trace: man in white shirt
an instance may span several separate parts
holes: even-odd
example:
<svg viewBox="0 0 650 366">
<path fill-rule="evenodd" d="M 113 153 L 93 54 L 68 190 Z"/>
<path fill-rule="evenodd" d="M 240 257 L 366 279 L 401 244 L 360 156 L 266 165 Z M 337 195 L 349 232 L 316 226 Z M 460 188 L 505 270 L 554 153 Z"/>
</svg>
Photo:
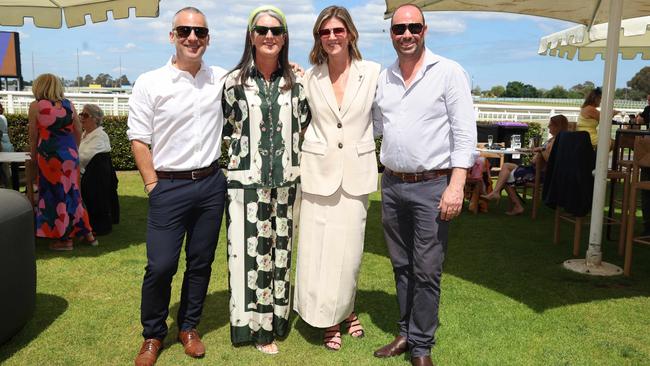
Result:
<svg viewBox="0 0 650 366">
<path fill-rule="evenodd" d="M 380 74 L 373 112 L 376 134 L 383 134 L 380 159 L 385 168 L 382 178 L 382 220 L 388 249 L 393 267 L 400 311 L 399 335 L 390 343 L 374 352 L 375 357 L 391 357 L 410 351 L 412 365 L 432 365 L 430 353 L 438 323 L 438 309 L 443 260 L 446 252 L 449 221 L 460 213 L 467 169 L 473 165 L 473 154 L 476 144 L 476 129 L 469 80 L 465 71 L 457 63 L 434 54 L 425 47 L 425 34 L 427 29 L 421 9 L 413 5 L 403 5 L 394 12 L 391 22 L 391 38 L 399 59 Z"/>
<path fill-rule="evenodd" d="M 216 163 L 222 151 L 220 147 L 223 124 L 221 105 L 221 95 L 225 70 L 204 65 L 202 58 L 209 43 L 208 27 L 204 14 L 196 8 L 186 7 L 174 15 L 172 30 L 169 34 L 170 42 L 175 45 L 176 53 L 164 67 L 143 74 L 137 79 L 129 103 L 128 136 L 131 141 L 133 154 L 144 183 L 145 192 L 149 195 L 149 205 L 146 240 L 147 244 L 147 263 L 142 289 L 141 316 L 144 341 L 135 360 L 136 366 L 154 365 L 168 330 L 166 320 L 169 310 L 172 278 L 177 269 L 179 256 L 185 237 L 186 270 L 184 275 L 177 321 L 179 332 L 178 337 L 190 357 L 203 357 L 205 349 L 196 330 L 200 317 L 209 282 L 225 201 L 226 183 L 224 175 Z"/>
</svg>

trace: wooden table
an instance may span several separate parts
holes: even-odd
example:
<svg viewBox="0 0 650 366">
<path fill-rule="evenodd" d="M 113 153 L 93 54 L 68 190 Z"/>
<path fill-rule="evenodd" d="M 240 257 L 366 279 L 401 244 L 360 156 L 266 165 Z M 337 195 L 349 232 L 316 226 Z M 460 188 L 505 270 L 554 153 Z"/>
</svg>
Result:
<svg viewBox="0 0 650 366">
<path fill-rule="evenodd" d="M 30 154 L 26 152 L 0 152 L 0 163 L 11 163 L 12 181 L 13 190 L 19 190 L 19 164 L 25 164 L 26 186 L 27 197 L 33 204 L 33 190 L 32 183 L 33 179 Z"/>
<path fill-rule="evenodd" d="M 544 168 L 544 163 L 541 159 L 537 159 L 535 165 L 535 177 L 533 189 L 533 203 L 531 213 L 531 218 L 535 219 L 539 205 L 541 193 L 540 191 L 541 185 L 541 173 Z M 478 148 L 477 151 L 482 154 L 487 154 L 494 155 L 492 154 L 511 155 L 519 154 L 522 155 L 532 155 L 534 154 L 533 150 L 525 148 L 517 149 L 496 149 Z"/>
</svg>

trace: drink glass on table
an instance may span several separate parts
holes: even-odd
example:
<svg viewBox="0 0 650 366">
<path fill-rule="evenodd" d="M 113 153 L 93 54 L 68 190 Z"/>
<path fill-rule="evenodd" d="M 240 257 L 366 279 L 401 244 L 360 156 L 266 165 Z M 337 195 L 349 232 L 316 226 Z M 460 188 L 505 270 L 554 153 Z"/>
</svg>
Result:
<svg viewBox="0 0 650 366">
<path fill-rule="evenodd" d="M 487 148 L 492 148 L 493 140 L 493 135 L 488 135 L 487 138 Z"/>
</svg>

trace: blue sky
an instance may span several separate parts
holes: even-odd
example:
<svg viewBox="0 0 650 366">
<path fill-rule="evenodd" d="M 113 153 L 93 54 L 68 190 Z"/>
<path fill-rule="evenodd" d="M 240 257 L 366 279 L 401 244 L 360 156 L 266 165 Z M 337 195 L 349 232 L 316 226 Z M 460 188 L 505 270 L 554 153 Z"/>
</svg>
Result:
<svg viewBox="0 0 650 366">
<path fill-rule="evenodd" d="M 266 2 L 245 0 L 199 1 L 160 0 L 160 18 L 132 18 L 89 25 L 71 29 L 42 29 L 32 26 L 28 19 L 26 26 L 18 28 L 0 27 L 1 31 L 19 31 L 21 35 L 21 54 L 24 79 L 31 80 L 34 74 L 51 72 L 73 80 L 77 74 L 77 49 L 79 53 L 79 74 L 95 76 L 102 71 L 118 78 L 120 70 L 133 82 L 141 72 L 158 67 L 167 61 L 174 49 L 167 39 L 172 16 L 178 9 L 188 5 L 196 6 L 206 13 L 211 31 L 211 43 L 204 57 L 207 63 L 230 69 L 241 55 L 247 17 L 250 10 Z M 602 81 L 604 64 L 601 60 L 583 62 L 536 55 L 540 37 L 570 27 L 572 23 L 534 17 L 499 13 L 440 12 L 427 14 L 428 32 L 426 36 L 427 46 L 434 52 L 457 61 L 464 66 L 473 79 L 473 84 L 484 89 L 516 80 L 547 89 L 559 84 L 567 88 L 590 79 L 599 85 Z M 337 4 L 345 6 L 350 10 L 360 34 L 360 47 L 364 57 L 388 66 L 395 60 L 395 54 L 388 36 L 388 21 L 383 20 L 384 0 L 339 0 Z M 286 11 L 291 39 L 291 59 L 306 66 L 308 53 L 312 43 L 311 29 L 319 11 L 333 2 L 326 1 L 290 0 L 271 2 Z M 619 61 L 617 87 L 623 87 L 641 67 L 650 65 L 647 60 Z"/>
</svg>

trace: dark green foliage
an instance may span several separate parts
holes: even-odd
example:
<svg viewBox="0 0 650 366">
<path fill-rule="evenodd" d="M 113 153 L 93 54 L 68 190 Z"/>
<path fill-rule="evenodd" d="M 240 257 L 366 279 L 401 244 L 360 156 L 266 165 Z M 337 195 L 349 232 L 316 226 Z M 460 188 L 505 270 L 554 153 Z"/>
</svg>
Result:
<svg viewBox="0 0 650 366">
<path fill-rule="evenodd" d="M 112 149 L 111 156 L 115 170 L 133 170 L 137 168 L 131 152 L 130 143 L 127 137 L 127 116 L 105 116 L 103 123 L 103 127 L 110 139 Z M 8 114 L 7 117 L 9 128 L 9 135 L 16 151 L 29 151 L 28 126 L 27 116 L 18 114 Z M 228 161 L 227 154 L 227 144 L 222 143 L 222 154 L 219 160 L 220 166 L 225 167 Z"/>
</svg>

